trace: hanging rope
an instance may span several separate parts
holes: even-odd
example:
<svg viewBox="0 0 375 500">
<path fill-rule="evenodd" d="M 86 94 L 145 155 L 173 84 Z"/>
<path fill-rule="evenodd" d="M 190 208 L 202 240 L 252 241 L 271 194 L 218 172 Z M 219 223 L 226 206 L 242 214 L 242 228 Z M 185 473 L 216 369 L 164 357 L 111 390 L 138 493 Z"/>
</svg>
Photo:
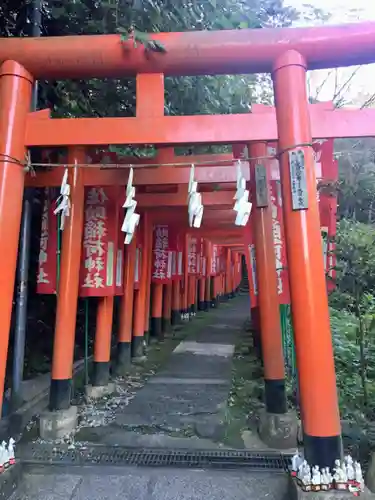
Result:
<svg viewBox="0 0 375 500">
<path fill-rule="evenodd" d="M 29 165 L 6 155 L 0 155 L 8 158 L 1 161 L 8 161 L 22 165 L 28 168 L 45 168 L 58 167 L 73 168 L 77 167 L 88 168 L 94 168 L 103 170 L 110 169 L 128 169 L 169 167 L 173 167 L 177 168 L 182 167 L 191 167 L 192 163 L 188 161 L 159 163 L 130 163 L 126 164 L 118 163 L 110 163 L 106 164 L 102 163 L 95 164 L 85 163 L 81 164 L 77 163 L 72 164 L 64 163 L 33 163 Z M 282 149 L 275 154 L 269 155 L 252 157 L 248 156 L 244 156 L 240 158 L 232 158 L 225 160 L 207 160 L 194 162 L 194 166 L 200 166 L 219 165 L 225 166 L 225 164 L 232 166 L 234 161 L 240 160 L 243 161 L 270 160 L 275 159 L 279 159 L 281 155 L 287 152 L 298 148 L 309 147 L 313 147 L 313 143 L 306 142 L 308 143 L 298 143 Z"/>
<path fill-rule="evenodd" d="M 64 163 L 31 163 L 27 153 L 24 162 L 6 154 L 0 153 L 0 163 L 13 163 L 24 167 L 25 172 L 35 177 L 37 173 L 34 168 L 58 168 L 62 167 L 69 168 L 79 167 L 88 169 L 91 168 L 102 170 L 125 169 L 134 168 L 132 169 L 149 168 L 172 167 L 178 168 L 191 167 L 192 163 L 187 161 L 159 163 L 108 163 L 99 163 L 95 164 L 85 163 L 81 164 L 77 163 L 70 164 Z M 246 161 L 267 160 L 278 159 L 285 153 L 298 148 L 309 147 L 313 147 L 313 143 L 296 143 L 295 145 L 289 146 L 279 151 L 275 154 L 255 157 L 247 156 L 240 157 L 240 161 Z M 221 164 L 219 166 L 232 165 L 236 158 L 232 158 L 225 160 L 215 160 L 195 161 L 194 166 L 208 166 Z M 351 157 L 355 155 L 361 155 L 364 153 L 360 150 L 351 152 L 343 151 L 334 153 L 334 158 Z"/>
</svg>

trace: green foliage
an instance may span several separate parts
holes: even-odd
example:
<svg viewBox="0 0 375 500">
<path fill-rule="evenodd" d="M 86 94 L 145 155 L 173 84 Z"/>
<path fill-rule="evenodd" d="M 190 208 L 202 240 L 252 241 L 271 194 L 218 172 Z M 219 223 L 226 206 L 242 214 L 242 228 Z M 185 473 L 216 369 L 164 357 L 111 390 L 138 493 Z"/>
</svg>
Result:
<svg viewBox="0 0 375 500">
<path fill-rule="evenodd" d="M 349 219 L 353 219 L 365 223 L 372 223 L 375 219 L 375 140 L 372 138 L 364 139 L 348 139 L 336 141 L 336 149 L 339 155 L 340 182 L 339 183 L 339 216 Z"/>
<path fill-rule="evenodd" d="M 342 418 L 363 422 L 367 419 L 373 420 L 375 413 L 375 368 L 372 362 L 375 356 L 374 329 L 371 325 L 374 315 L 374 297 L 370 296 L 372 304 L 371 309 L 367 311 L 366 318 L 368 322 L 366 326 L 366 333 L 363 341 L 359 334 L 359 320 L 355 315 L 344 309 L 337 309 L 331 308 L 331 330 L 332 330 L 339 400 Z M 361 378 L 365 367 L 365 379 Z M 361 341 L 363 346 L 363 355 L 361 351 Z"/>
<path fill-rule="evenodd" d="M 371 225 L 366 224 L 346 219 L 342 219 L 338 224 L 337 239 L 337 249 L 336 253 L 337 257 L 338 287 L 340 292 L 351 298 L 352 302 L 347 305 L 351 308 L 356 307 L 356 303 L 361 301 L 363 294 L 370 290 L 373 291 L 375 284 L 375 228 Z"/>
<path fill-rule="evenodd" d="M 353 198 L 341 196 L 341 213 L 352 214 L 352 218 L 342 218 L 338 225 L 337 232 L 337 288 L 330 298 L 331 305 L 335 308 L 331 311 L 331 318 L 335 352 L 335 359 L 341 409 L 344 417 L 359 420 L 372 417 L 375 412 L 375 371 L 372 367 L 371 360 L 375 354 L 375 226 L 357 221 L 355 216 L 359 210 L 352 210 Z M 362 187 L 341 174 L 340 190 L 350 192 L 355 190 L 363 195 L 367 190 L 367 186 Z M 361 205 L 359 200 L 355 200 L 355 207 L 361 206 L 365 210 L 365 204 Z M 353 170 L 348 171 L 353 175 Z"/>
<path fill-rule="evenodd" d="M 134 48 L 137 48 L 138 44 L 142 44 L 144 46 L 145 50 L 163 53 L 166 53 L 166 49 L 164 45 L 158 41 L 151 38 L 150 35 L 140 32 L 136 30 L 132 27 L 126 30 L 124 28 L 118 27 L 117 30 L 120 33 L 121 41 L 124 42 L 131 40 L 133 43 Z"/>
<path fill-rule="evenodd" d="M 336 186 L 323 187 L 328 190 L 337 189 L 338 197 L 338 221 L 336 243 L 337 267 L 336 290 L 330 295 L 331 315 L 331 325 L 334 345 L 337 380 L 342 417 L 362 421 L 373 418 L 375 414 L 375 372 L 373 360 L 375 356 L 375 230 L 374 223 L 375 183 L 375 140 L 371 138 L 362 139 L 343 139 L 335 141 L 335 149 L 339 164 L 339 181 Z"/>
<path fill-rule="evenodd" d="M 332 307 L 330 311 L 331 321 L 331 326 L 335 356 L 335 364 L 337 376 L 337 382 L 342 418 L 353 417 L 355 413 L 361 406 L 362 392 L 359 374 L 359 350 L 356 344 L 356 334 L 358 326 L 358 322 L 354 315 L 344 310 L 337 310 Z"/>
</svg>

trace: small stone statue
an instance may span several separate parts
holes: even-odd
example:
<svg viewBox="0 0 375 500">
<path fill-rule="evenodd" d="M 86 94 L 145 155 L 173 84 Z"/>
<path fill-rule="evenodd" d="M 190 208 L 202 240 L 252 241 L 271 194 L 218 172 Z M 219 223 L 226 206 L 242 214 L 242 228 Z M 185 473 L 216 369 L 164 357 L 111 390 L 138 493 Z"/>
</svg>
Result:
<svg viewBox="0 0 375 500">
<path fill-rule="evenodd" d="M 321 474 L 319 470 L 319 465 L 318 467 L 317 465 L 313 467 L 312 474 L 312 487 L 313 491 L 320 491 L 321 487 Z"/>
<path fill-rule="evenodd" d="M 329 488 L 329 484 L 327 475 L 326 468 L 322 468 L 321 471 L 321 489 L 325 491 L 327 491 Z"/>
<path fill-rule="evenodd" d="M 298 467 L 297 478 L 297 482 L 299 486 L 302 486 L 304 474 L 305 469 L 307 466 L 307 462 L 306 460 L 302 460 L 299 465 Z"/>
<path fill-rule="evenodd" d="M 303 462 L 303 460 L 300 453 L 298 449 L 297 448 L 296 452 L 292 458 L 292 476 L 296 477 L 300 466 Z"/>
<path fill-rule="evenodd" d="M 340 478 L 340 474 L 339 471 L 341 467 L 340 460 L 336 459 L 338 460 L 335 460 L 335 466 L 333 470 L 334 470 L 334 476 L 333 476 L 335 480 Z"/>
<path fill-rule="evenodd" d="M 345 456 L 346 462 L 346 473 L 349 484 L 353 484 L 355 477 L 355 473 L 353 464 L 353 460 L 351 456 L 349 454 L 346 458 Z"/>
<path fill-rule="evenodd" d="M 344 463 L 342 467 L 342 465 L 339 459 L 338 459 L 336 460 L 335 461 L 335 466 L 334 470 L 335 472 L 333 478 L 335 482 L 336 489 L 342 490 L 347 488 L 347 476 Z"/>
<path fill-rule="evenodd" d="M 333 487 L 332 486 L 333 481 L 333 477 L 330 471 L 329 467 L 326 467 L 325 472 L 326 470 L 326 477 L 328 481 L 329 488 Z"/>
<path fill-rule="evenodd" d="M 339 482 L 341 479 L 341 464 L 339 460 L 335 460 L 334 474 L 333 477 L 336 482 Z"/>
<path fill-rule="evenodd" d="M 342 462 L 341 465 L 341 471 L 343 482 L 347 482 L 348 478 L 347 475 L 346 466 L 344 462 Z"/>
<path fill-rule="evenodd" d="M 300 464 L 298 468 L 298 476 L 302 481 L 304 474 L 304 472 L 307 466 L 308 465 L 306 460 L 303 460 Z"/>
<path fill-rule="evenodd" d="M 9 456 L 6 442 L 4 441 L 2 441 L 1 446 L 3 450 L 4 467 L 6 470 L 9 466 Z"/>
<path fill-rule="evenodd" d="M 311 467 L 308 465 L 306 465 L 303 476 L 302 481 L 302 486 L 305 491 L 311 491 L 312 483 L 311 471 Z"/>
<path fill-rule="evenodd" d="M 0 444 L 0 473 L 4 471 L 6 458 L 6 450 L 2 444 Z"/>
<path fill-rule="evenodd" d="M 354 464 L 354 478 L 355 484 L 362 492 L 364 489 L 364 480 L 362 471 L 361 466 L 359 462 L 355 461 Z"/>
<path fill-rule="evenodd" d="M 327 467 L 321 469 L 321 489 L 325 491 L 327 491 L 331 489 L 333 480 L 332 474 L 330 473 L 330 469 Z"/>
<path fill-rule="evenodd" d="M 12 437 L 9 439 L 8 448 L 8 453 L 9 463 L 10 465 L 14 465 L 16 461 L 15 459 L 15 455 L 14 448 L 15 441 Z"/>
</svg>

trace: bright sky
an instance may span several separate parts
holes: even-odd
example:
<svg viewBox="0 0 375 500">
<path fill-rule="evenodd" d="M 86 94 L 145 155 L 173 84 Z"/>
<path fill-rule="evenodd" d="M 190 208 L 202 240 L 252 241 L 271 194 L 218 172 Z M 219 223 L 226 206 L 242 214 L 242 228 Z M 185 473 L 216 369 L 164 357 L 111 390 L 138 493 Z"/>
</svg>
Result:
<svg viewBox="0 0 375 500">
<path fill-rule="evenodd" d="M 309 4 L 321 9 L 332 14 L 330 21 L 324 24 L 335 24 L 371 20 L 375 20 L 375 4 L 374 0 L 310 0 L 285 0 L 285 4 L 295 7 L 300 11 L 303 11 L 303 4 Z M 324 83 L 319 95 L 319 100 L 328 100 L 332 99 L 335 87 L 340 88 L 352 75 L 356 67 L 352 67 L 330 72 L 330 74 L 326 71 L 316 71 L 310 72 L 310 94 L 315 97 L 317 89 Z M 343 98 L 353 100 L 356 105 L 362 104 L 366 99 L 365 94 L 371 96 L 375 91 L 375 65 L 362 66 L 355 74 L 342 92 Z M 338 80 L 339 84 L 335 84 Z"/>
</svg>

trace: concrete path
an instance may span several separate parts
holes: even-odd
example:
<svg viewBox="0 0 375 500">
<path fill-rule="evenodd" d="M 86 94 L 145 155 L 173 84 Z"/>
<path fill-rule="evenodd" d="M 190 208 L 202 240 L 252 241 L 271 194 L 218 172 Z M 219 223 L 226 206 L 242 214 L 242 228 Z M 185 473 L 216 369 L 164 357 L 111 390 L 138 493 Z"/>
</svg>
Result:
<svg viewBox="0 0 375 500">
<path fill-rule="evenodd" d="M 12 496 L 10 500 L 154 500 L 258 500 L 262 499 L 271 500 L 281 500 L 287 488 L 287 478 L 282 475 L 265 473 L 250 473 L 243 471 L 214 471 L 179 469 L 120 468 L 106 467 L 97 468 L 73 469 L 61 473 L 51 472 L 46 474 L 46 470 L 39 470 L 26 476 L 22 485 Z"/>
<path fill-rule="evenodd" d="M 211 311 L 203 324 L 197 319 L 196 327 L 186 340 L 179 343 L 162 369 L 148 380 L 144 387 L 137 391 L 134 398 L 126 405 L 118 404 L 109 424 L 82 427 L 75 439 L 111 445 L 140 446 L 187 446 L 197 448 L 215 447 L 221 436 L 223 418 L 231 385 L 232 369 L 232 358 L 236 342 L 242 326 L 248 314 L 248 297 L 244 296 L 220 306 L 217 311 Z M 129 397 L 125 392 L 124 397 Z"/>
</svg>

